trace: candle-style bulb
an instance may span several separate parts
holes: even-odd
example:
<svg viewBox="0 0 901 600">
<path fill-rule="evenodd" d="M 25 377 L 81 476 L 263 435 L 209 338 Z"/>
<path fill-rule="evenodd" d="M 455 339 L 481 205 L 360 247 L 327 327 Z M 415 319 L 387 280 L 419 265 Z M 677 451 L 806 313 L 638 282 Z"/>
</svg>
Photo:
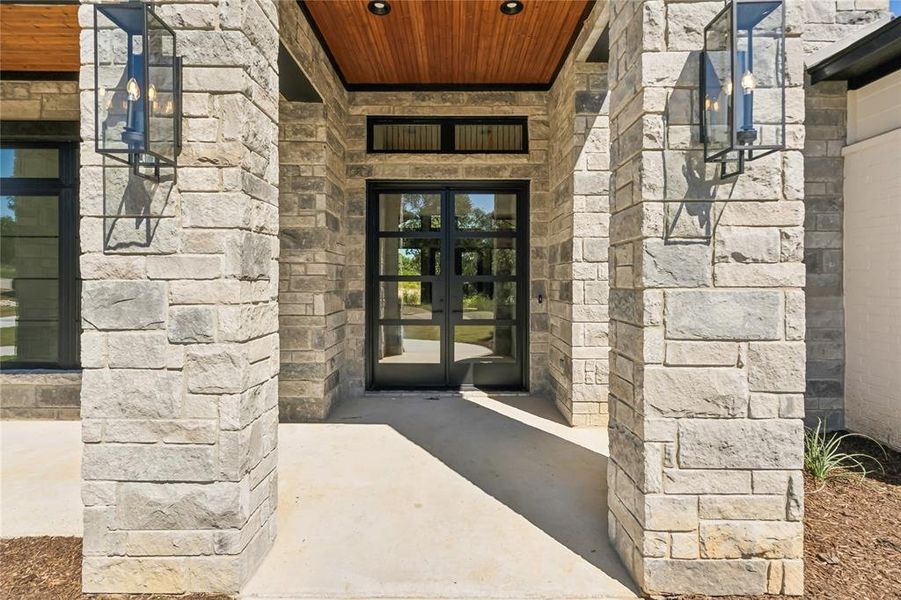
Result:
<svg viewBox="0 0 901 600">
<path fill-rule="evenodd" d="M 746 70 L 742 76 L 741 81 L 741 85 L 743 90 L 745 94 L 751 93 L 756 87 L 757 82 L 755 76 L 750 70 Z"/>
<path fill-rule="evenodd" d="M 157 91 L 154 85 L 152 84 L 148 87 L 147 97 L 150 102 L 154 102 L 156 99 L 157 95 Z"/>
<path fill-rule="evenodd" d="M 127 96 L 130 101 L 137 101 L 140 97 L 141 92 L 138 83 L 133 77 L 128 80 L 126 87 Z"/>
<path fill-rule="evenodd" d="M 731 79 L 728 79 L 725 84 L 724 89 L 726 95 L 728 96 L 732 94 L 733 88 L 733 84 Z"/>
</svg>

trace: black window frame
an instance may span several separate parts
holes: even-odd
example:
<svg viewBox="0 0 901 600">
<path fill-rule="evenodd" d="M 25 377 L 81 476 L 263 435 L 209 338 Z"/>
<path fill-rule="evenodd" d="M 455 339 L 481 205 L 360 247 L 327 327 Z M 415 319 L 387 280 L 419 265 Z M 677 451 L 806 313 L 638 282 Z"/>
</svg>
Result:
<svg viewBox="0 0 901 600">
<path fill-rule="evenodd" d="M 53 148 L 58 150 L 59 174 L 58 178 L 29 178 L 7 177 L 0 178 L 0 195 L 57 196 L 59 232 L 58 271 L 59 296 L 58 315 L 58 358 L 57 362 L 13 361 L 0 361 L 0 370 L 32 369 L 69 370 L 80 368 L 80 281 L 78 269 L 78 228 L 79 218 L 78 195 L 78 144 L 73 141 L 21 141 L 5 138 L 0 144 L 0 149 Z"/>
<path fill-rule="evenodd" d="M 367 116 L 367 153 L 374 154 L 529 154 L 529 144 L 528 117 L 524 116 L 470 117 L 408 117 L 386 116 Z M 456 150 L 455 145 L 455 129 L 457 125 L 520 125 L 522 129 L 522 148 L 513 150 Z M 440 148 L 433 150 L 408 150 L 374 149 L 374 125 L 440 125 Z"/>
</svg>

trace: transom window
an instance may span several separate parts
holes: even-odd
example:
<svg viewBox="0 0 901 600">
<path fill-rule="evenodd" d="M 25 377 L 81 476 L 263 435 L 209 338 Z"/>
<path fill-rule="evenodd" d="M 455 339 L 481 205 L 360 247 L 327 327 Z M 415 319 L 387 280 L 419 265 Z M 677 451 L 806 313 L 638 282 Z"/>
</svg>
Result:
<svg viewBox="0 0 901 600">
<path fill-rule="evenodd" d="M 4 143 L 0 148 L 0 368 L 38 367 L 49 368 L 70 368 L 78 365 L 79 296 L 77 286 L 77 213 L 75 184 L 76 148 L 72 143 Z"/>
<path fill-rule="evenodd" d="M 367 122 L 368 153 L 528 153 L 528 130 L 526 117 L 503 117 L 481 118 L 460 117 L 442 118 L 392 117 L 368 117 Z"/>
</svg>

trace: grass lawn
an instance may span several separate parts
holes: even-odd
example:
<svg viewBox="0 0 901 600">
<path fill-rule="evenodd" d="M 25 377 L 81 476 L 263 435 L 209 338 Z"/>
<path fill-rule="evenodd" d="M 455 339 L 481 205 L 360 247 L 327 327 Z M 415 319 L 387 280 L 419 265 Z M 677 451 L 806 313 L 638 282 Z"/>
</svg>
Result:
<svg viewBox="0 0 901 600">
<path fill-rule="evenodd" d="M 14 346 L 16 341 L 15 332 L 15 327 L 4 327 L 0 329 L 0 346 Z"/>
</svg>

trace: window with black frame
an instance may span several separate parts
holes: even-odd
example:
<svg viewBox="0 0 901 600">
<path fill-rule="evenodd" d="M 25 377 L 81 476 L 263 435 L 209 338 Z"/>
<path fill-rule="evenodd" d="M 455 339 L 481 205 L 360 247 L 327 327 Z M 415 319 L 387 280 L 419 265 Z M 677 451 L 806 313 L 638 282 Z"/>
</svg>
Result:
<svg viewBox="0 0 901 600">
<path fill-rule="evenodd" d="M 77 270 L 77 237 L 76 148 L 74 143 L 3 143 L 0 147 L 0 368 L 72 368 L 78 365 L 79 300 Z"/>
</svg>

